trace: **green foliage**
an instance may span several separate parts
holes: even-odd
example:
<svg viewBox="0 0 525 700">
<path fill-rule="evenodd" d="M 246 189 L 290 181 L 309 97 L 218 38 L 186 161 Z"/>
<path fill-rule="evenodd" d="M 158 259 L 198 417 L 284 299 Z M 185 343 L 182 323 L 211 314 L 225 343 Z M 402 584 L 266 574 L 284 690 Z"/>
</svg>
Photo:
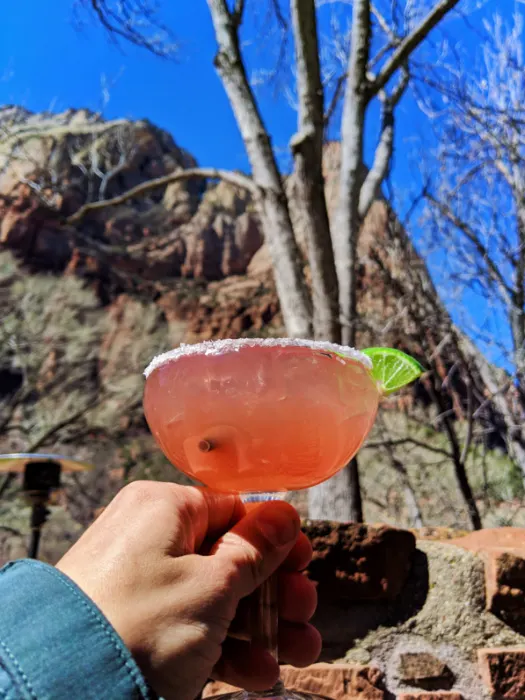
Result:
<svg viewBox="0 0 525 700">
<path fill-rule="evenodd" d="M 8 253 L 1 253 L 0 258 L 3 316 L 0 328 L 0 366 L 22 371 L 24 380 L 16 412 L 12 417 L 25 437 L 25 444 L 30 445 L 53 426 L 67 419 L 68 415 L 75 414 L 95 398 L 97 390 L 94 369 L 97 358 L 97 348 L 102 332 L 100 313 L 95 295 L 74 277 L 57 278 L 49 275 L 24 275 Z M 12 406 L 8 405 L 5 410 L 11 410 Z"/>
<path fill-rule="evenodd" d="M 155 307 L 124 297 L 108 312 L 102 308 L 96 296 L 80 279 L 71 276 L 31 275 L 22 273 L 9 253 L 0 253 L 0 285 L 3 315 L 0 331 L 0 367 L 21 370 L 24 378 L 23 386 L 14 400 L 0 407 L 0 424 L 17 436 L 17 447 L 27 449 L 58 434 L 63 438 L 98 427 L 109 433 L 118 426 L 118 421 L 126 412 L 140 407 L 143 383 L 142 371 L 153 354 L 169 346 L 168 330 Z"/>
<path fill-rule="evenodd" d="M 479 446 L 474 446 L 471 451 L 470 471 L 472 486 L 475 492 L 481 494 L 491 500 L 498 502 L 505 501 L 510 502 L 525 497 L 523 478 L 517 465 L 505 454 L 494 450 L 486 452 Z"/>
<path fill-rule="evenodd" d="M 462 529 L 470 529 L 464 504 L 459 495 L 451 457 L 447 455 L 450 447 L 445 433 L 434 428 L 428 415 L 417 417 L 415 412 L 410 415 L 390 409 L 381 411 L 370 438 L 359 456 L 360 473 L 365 497 L 365 519 L 370 522 L 385 522 L 400 526 L 412 525 L 411 514 L 407 507 L 407 483 L 413 489 L 425 526 L 446 526 Z M 525 494 L 521 472 L 508 456 L 499 450 L 485 450 L 482 445 L 474 442 L 469 449 L 466 464 L 467 472 L 485 527 L 495 527 L 504 524 L 525 526 Z M 466 425 L 458 422 L 456 428 L 461 445 L 465 439 Z M 397 461 L 397 470 L 391 457 Z M 405 478 L 400 470 L 405 470 Z"/>
</svg>

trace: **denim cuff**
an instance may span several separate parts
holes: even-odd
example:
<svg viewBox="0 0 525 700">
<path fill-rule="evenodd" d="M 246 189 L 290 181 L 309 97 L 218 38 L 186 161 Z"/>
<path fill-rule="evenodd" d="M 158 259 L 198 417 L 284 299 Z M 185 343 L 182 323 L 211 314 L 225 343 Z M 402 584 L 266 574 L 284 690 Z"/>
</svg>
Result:
<svg viewBox="0 0 525 700">
<path fill-rule="evenodd" d="M 3 696 L 33 700 L 62 700 L 78 698 L 84 700 L 116 699 L 121 700 L 153 700 L 153 695 L 129 651 L 111 625 L 92 601 L 66 576 L 53 567 L 34 560 L 19 560 L 8 564 L 0 570 L 0 665 L 9 675 L 12 685 L 9 692 Z M 3 693 L 0 683 L 0 698 Z"/>
</svg>

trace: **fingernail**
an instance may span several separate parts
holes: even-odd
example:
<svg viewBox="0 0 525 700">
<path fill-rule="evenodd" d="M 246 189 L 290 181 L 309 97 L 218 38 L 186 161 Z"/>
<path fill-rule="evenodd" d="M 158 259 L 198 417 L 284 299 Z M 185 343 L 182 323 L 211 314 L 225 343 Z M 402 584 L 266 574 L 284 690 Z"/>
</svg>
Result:
<svg viewBox="0 0 525 700">
<path fill-rule="evenodd" d="M 296 539 L 299 533 L 299 525 L 298 518 L 290 511 L 286 512 L 276 507 L 267 508 L 263 507 L 257 515 L 256 525 L 268 541 L 276 547 L 280 547 L 290 543 Z"/>
</svg>

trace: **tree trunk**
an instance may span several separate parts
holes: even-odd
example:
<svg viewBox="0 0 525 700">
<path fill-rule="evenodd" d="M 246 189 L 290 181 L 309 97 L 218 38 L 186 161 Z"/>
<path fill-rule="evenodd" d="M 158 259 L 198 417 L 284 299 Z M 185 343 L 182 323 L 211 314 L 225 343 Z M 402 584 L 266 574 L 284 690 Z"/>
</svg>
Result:
<svg viewBox="0 0 525 700">
<path fill-rule="evenodd" d="M 256 103 L 247 77 L 240 50 L 238 33 L 239 19 L 229 12 L 226 0 L 207 0 L 215 31 L 218 47 L 215 63 L 235 116 L 245 146 L 252 170 L 253 179 L 261 193 L 258 209 L 265 238 L 271 258 L 280 302 L 287 333 L 292 336 L 309 337 L 312 331 L 311 314 L 309 297 L 303 273 L 303 260 L 294 235 L 285 193 L 269 137 Z"/>
<path fill-rule="evenodd" d="M 328 519 L 339 522 L 363 522 L 362 513 L 361 493 L 359 481 L 359 474 L 353 465 L 356 460 L 352 460 L 349 465 L 330 479 L 310 489 L 308 495 L 308 517 L 315 520 Z"/>
<path fill-rule="evenodd" d="M 405 501 L 407 507 L 410 525 L 417 528 L 422 528 L 424 525 L 422 516 L 416 496 L 406 469 L 403 463 L 396 457 L 394 449 L 391 445 L 387 445 L 386 448 L 393 468 L 399 476 L 404 493 Z M 384 423 L 382 428 L 386 430 Z"/>
<path fill-rule="evenodd" d="M 511 327 L 514 351 L 514 363 L 517 376 L 520 382 L 523 382 L 523 373 L 525 370 L 525 195 L 520 191 L 516 199 L 518 242 L 517 262 L 515 267 L 514 280 L 514 292 L 512 302 L 513 306 L 511 310 Z"/>
<path fill-rule="evenodd" d="M 295 239 L 289 212 L 284 194 L 267 191 L 262 202 L 258 206 L 259 215 L 262 223 L 265 240 L 271 257 L 275 280 L 276 288 L 287 333 L 291 337 L 307 338 L 312 336 L 312 326 L 310 305 L 307 288 L 303 276 L 303 265 L 302 258 Z"/>
<path fill-rule="evenodd" d="M 515 418 L 510 407 L 494 374 L 493 368 L 482 354 L 465 335 L 457 331 L 459 345 L 467 357 L 471 358 L 473 363 L 477 368 L 485 385 L 490 393 L 492 402 L 504 421 L 507 433 L 507 447 L 510 458 L 514 459 L 520 470 L 525 484 L 525 447 L 522 441 L 521 427 L 516 425 Z"/>
<path fill-rule="evenodd" d="M 482 523 L 480 514 L 469 482 L 465 466 L 465 462 L 462 458 L 459 441 L 453 424 L 439 390 L 435 388 L 432 379 L 428 384 L 431 396 L 441 416 L 449 442 L 451 449 L 455 476 L 458 487 L 464 501 L 472 528 L 476 530 L 482 529 Z"/>
<path fill-rule="evenodd" d="M 357 239 L 360 226 L 359 200 L 363 163 L 364 122 L 366 106 L 366 70 L 369 52 L 370 30 L 370 0 L 354 0 L 353 11 L 352 40 L 349 62 L 349 75 L 343 110 L 339 199 L 333 231 L 333 240 L 339 289 L 339 308 L 342 326 L 341 337 L 344 344 L 355 345 L 356 334 L 357 290 L 356 278 L 357 266 Z M 316 519 L 327 517 L 337 520 L 363 522 L 363 515 L 357 458 L 354 458 L 341 472 L 328 481 L 311 489 L 309 496 L 309 517 Z"/>
<path fill-rule="evenodd" d="M 295 46 L 299 103 L 298 130 L 291 143 L 295 167 L 295 192 L 300 213 L 300 225 L 306 236 L 312 285 L 315 338 L 337 342 L 341 342 L 341 331 L 339 319 L 337 275 L 331 240 L 322 169 L 324 122 L 324 103 L 320 69 L 315 4 L 314 0 L 291 0 Z"/>
<path fill-rule="evenodd" d="M 335 217 L 334 242 L 339 290 L 339 304 L 342 322 L 342 339 L 344 344 L 355 345 L 356 331 L 357 293 L 357 242 L 360 225 L 359 201 L 363 167 L 364 126 L 367 101 L 366 90 L 367 86 L 366 73 L 369 54 L 370 30 L 370 0 L 355 0 L 353 6 L 351 47 L 348 71 L 348 81 L 344 104 L 342 121 L 341 164 L 339 199 Z"/>
</svg>

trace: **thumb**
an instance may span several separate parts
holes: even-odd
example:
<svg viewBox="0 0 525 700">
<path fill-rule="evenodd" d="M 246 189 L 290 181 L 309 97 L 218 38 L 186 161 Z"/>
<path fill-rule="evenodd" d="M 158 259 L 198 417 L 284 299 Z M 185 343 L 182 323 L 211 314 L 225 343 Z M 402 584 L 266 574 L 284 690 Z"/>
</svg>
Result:
<svg viewBox="0 0 525 700">
<path fill-rule="evenodd" d="M 234 591 L 239 599 L 250 594 L 282 564 L 295 544 L 300 532 L 300 521 L 297 512 L 290 504 L 280 501 L 265 502 L 252 510 L 228 532 L 218 540 L 211 552 L 216 566 L 223 569 L 231 575 Z"/>
</svg>

